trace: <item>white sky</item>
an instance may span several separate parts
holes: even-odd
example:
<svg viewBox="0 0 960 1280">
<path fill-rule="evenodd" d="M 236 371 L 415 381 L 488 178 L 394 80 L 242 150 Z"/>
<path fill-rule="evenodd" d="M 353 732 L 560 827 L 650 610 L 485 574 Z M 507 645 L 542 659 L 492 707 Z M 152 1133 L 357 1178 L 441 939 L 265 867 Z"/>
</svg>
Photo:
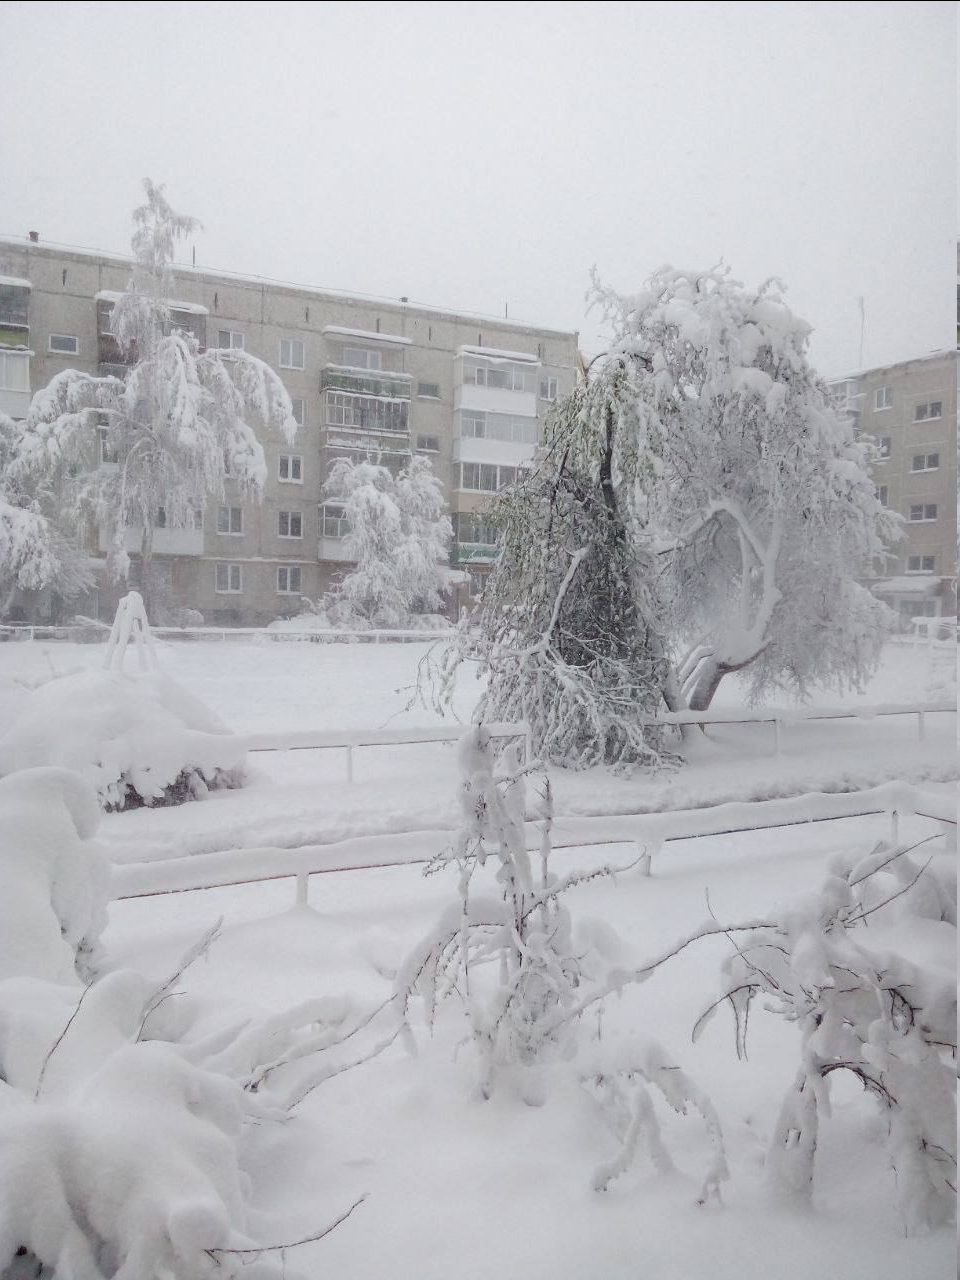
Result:
<svg viewBox="0 0 960 1280">
<path fill-rule="evenodd" d="M 956 213 L 956 11 L 953 3 L 773 3 L 7 4 L 1 27 L 4 108 L 0 120 L 0 234 L 38 232 L 47 240 L 125 252 L 143 175 L 165 183 L 173 205 L 206 224 L 196 241 L 197 263 L 302 283 L 502 315 L 581 331 L 584 348 L 599 350 L 603 337 L 583 306 L 591 264 L 620 291 L 632 291 L 661 263 L 702 268 L 723 260 L 751 285 L 778 274 L 795 309 L 814 324 L 813 356 L 827 375 L 857 367 L 860 341 L 859 294 L 866 300 L 865 365 L 886 363 L 953 344 Z"/>
</svg>

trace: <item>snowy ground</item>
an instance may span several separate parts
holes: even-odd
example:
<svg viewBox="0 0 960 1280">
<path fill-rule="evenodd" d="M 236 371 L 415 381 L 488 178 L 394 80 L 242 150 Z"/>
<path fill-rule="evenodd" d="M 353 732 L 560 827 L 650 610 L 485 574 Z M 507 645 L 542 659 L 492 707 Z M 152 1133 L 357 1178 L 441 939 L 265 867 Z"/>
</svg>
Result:
<svg viewBox="0 0 960 1280">
<path fill-rule="evenodd" d="M 707 1144 L 696 1119 L 660 1118 L 680 1172 L 663 1177 L 643 1158 L 602 1196 L 591 1189 L 592 1170 L 617 1149 L 588 1096 L 560 1074 L 543 1107 L 527 1107 L 507 1086 L 485 1104 L 475 1097 L 470 1051 L 454 1052 L 465 1028 L 451 1004 L 432 1042 L 421 1034 L 418 1058 L 395 1044 L 376 1060 L 324 1083 L 284 1125 L 258 1128 L 249 1155 L 263 1212 L 252 1232 L 264 1241 L 297 1239 L 316 1231 L 366 1191 L 370 1198 L 329 1238 L 290 1254 L 307 1276 L 440 1280 L 448 1277 L 555 1280 L 719 1277 L 734 1280 L 828 1276 L 843 1280 L 945 1279 L 955 1273 L 955 1239 L 951 1230 L 905 1240 L 894 1209 L 893 1175 L 885 1163 L 876 1111 L 858 1090 L 836 1076 L 834 1116 L 823 1126 L 814 1209 L 774 1202 L 762 1177 L 765 1143 L 797 1063 L 793 1030 L 760 1010 L 752 1018 L 748 1062 L 737 1062 L 730 1020 L 721 1012 L 694 1047 L 692 1022 L 717 993 L 717 966 L 729 943 L 700 943 L 610 1008 L 604 1035 L 635 1028 L 662 1041 L 713 1099 L 724 1124 L 732 1173 L 722 1208 L 695 1205 Z M 294 909 L 289 881 L 114 903 L 105 940 L 110 967 L 128 965 L 161 979 L 200 932 L 224 914 L 223 937 L 181 985 L 204 1003 L 204 1030 L 317 995 L 346 995 L 358 1014 L 386 998 L 392 970 L 455 894 L 454 877 L 407 867 L 314 877 L 309 909 Z M 347 788 L 340 754 L 307 752 L 258 759 L 251 787 L 178 808 L 106 816 L 102 831 L 113 855 L 128 861 L 247 844 L 327 841 L 358 831 L 394 832 L 455 823 L 453 754 L 443 747 L 419 746 L 362 753 L 355 786 Z M 921 744 L 912 719 L 796 725 L 785 730 L 782 759 L 774 759 L 769 726 L 713 729 L 682 771 L 655 779 L 595 772 L 557 778 L 560 836 L 563 813 L 622 812 L 907 778 L 944 787 L 956 778 L 955 719 L 932 716 Z M 598 917 L 621 934 L 625 965 L 652 955 L 705 917 L 705 894 L 719 919 L 742 920 L 816 887 L 830 853 L 839 847 L 871 848 L 885 824 L 874 818 L 672 844 L 650 880 L 633 874 L 584 886 L 569 905 L 577 918 Z M 166 646 L 163 666 L 236 729 L 341 728 L 436 721 L 424 708 L 402 711 L 423 647 L 230 644 Z M 953 697 L 954 654 L 892 647 L 866 702 Z M 0 645 L 0 724 L 36 680 L 99 662 L 100 648 L 62 645 Z M 628 848 L 563 855 L 579 865 L 629 858 Z M 933 824 L 914 818 L 903 825 L 906 838 L 933 835 Z M 466 719 L 478 688 L 464 680 L 457 708 Z M 737 687 L 724 685 L 724 704 L 735 705 Z"/>
</svg>

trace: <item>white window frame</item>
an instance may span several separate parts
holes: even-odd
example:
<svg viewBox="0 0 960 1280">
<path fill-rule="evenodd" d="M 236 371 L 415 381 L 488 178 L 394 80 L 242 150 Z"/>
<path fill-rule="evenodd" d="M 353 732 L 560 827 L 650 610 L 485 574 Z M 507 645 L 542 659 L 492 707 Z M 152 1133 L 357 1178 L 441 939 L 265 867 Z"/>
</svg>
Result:
<svg viewBox="0 0 960 1280">
<path fill-rule="evenodd" d="M 884 463 L 890 459 L 892 447 L 892 436 L 884 436 L 877 439 L 877 450 L 878 452 L 877 463 Z"/>
<path fill-rule="evenodd" d="M 218 507 L 217 520 L 217 534 L 221 536 L 238 537 L 243 535 L 243 507 L 222 504 Z M 227 529 L 221 529 L 221 512 L 228 512 L 225 524 L 229 525 Z M 234 530 L 233 526 L 233 512 L 239 512 L 239 527 Z"/>
<path fill-rule="evenodd" d="M 276 588 L 277 594 L 298 596 L 302 594 L 302 565 L 282 565 L 277 567 L 276 580 Z M 291 586 L 290 577 L 295 572 L 298 580 L 296 587 Z M 286 585 L 281 586 L 281 575 L 286 581 Z"/>
<path fill-rule="evenodd" d="M 243 588 L 243 573 L 241 564 L 229 562 L 215 562 L 215 594 L 242 594 Z M 227 586 L 220 586 L 220 569 L 226 570 Z M 236 585 L 232 585 L 236 577 Z"/>
<path fill-rule="evenodd" d="M 291 403 L 293 412 L 293 416 L 298 426 L 303 426 L 305 421 L 305 402 L 303 398 L 299 397 L 291 397 Z M 297 413 L 297 407 L 299 404 L 299 417 Z"/>
<path fill-rule="evenodd" d="M 912 554 L 907 557 L 907 567 L 906 572 L 909 574 L 931 574 L 935 573 L 936 558 L 935 554 L 928 554 L 920 553 L 918 554 Z M 924 561 L 930 561 L 930 567 L 924 567 Z M 910 563 L 914 561 L 917 563 L 917 567 L 912 567 Z"/>
<path fill-rule="evenodd" d="M 932 452 L 934 453 L 912 455 L 910 470 L 912 474 L 935 471 L 939 469 L 939 452 Z M 921 463 L 920 467 L 913 465 L 919 460 Z"/>
<path fill-rule="evenodd" d="M 424 434 L 418 434 L 416 438 L 416 451 L 420 453 L 440 453 L 440 438 L 436 436 Z M 430 444 L 421 443 L 427 441 L 434 442 Z"/>
<path fill-rule="evenodd" d="M 303 540 L 303 514 L 301 510 L 285 510 L 278 510 L 277 530 L 279 538 L 286 540 Z M 297 534 L 290 531 L 293 527 L 294 519 L 299 521 L 300 530 Z M 284 533 L 282 529 L 285 516 L 288 532 Z"/>
<path fill-rule="evenodd" d="M 244 333 L 237 331 L 218 329 L 218 348 L 222 350 L 244 350 Z M 228 340 L 225 344 L 222 340 L 225 335 Z"/>
<path fill-rule="evenodd" d="M 934 523 L 938 518 L 939 507 L 937 503 L 910 503 L 908 506 L 908 523 Z M 912 513 L 919 510 L 922 514 L 917 517 Z"/>
<path fill-rule="evenodd" d="M 320 534 L 321 538 L 341 539 L 347 535 L 347 522 L 343 505 L 333 503 L 331 504 L 321 504 L 319 508 Z M 335 515 L 333 512 L 340 513 Z"/>
<path fill-rule="evenodd" d="M 933 421 L 937 421 L 942 418 L 943 404 L 942 400 L 938 400 L 927 402 L 919 403 L 914 406 L 914 410 L 913 423 L 923 423 Z M 935 407 L 939 410 L 935 413 L 927 412 Z M 922 414 L 919 412 L 922 410 L 926 411 Z"/>
<path fill-rule="evenodd" d="M 496 493 L 507 485 L 516 483 L 518 476 L 518 469 L 515 465 L 480 462 L 461 462 L 458 477 L 458 489 L 463 492 Z M 466 467 L 478 467 L 478 487 L 467 487 L 464 483 L 464 471 Z M 491 470 L 495 473 L 495 484 L 494 488 L 482 487 L 481 483 L 484 472 Z M 504 472 L 512 472 L 512 478 L 506 480 L 502 478 Z"/>
<path fill-rule="evenodd" d="M 549 375 L 541 377 L 539 381 L 538 398 L 546 402 L 554 403 L 558 397 L 559 391 L 559 385 L 557 377 Z M 545 384 L 547 389 L 547 394 L 543 395 L 543 391 Z"/>
<path fill-rule="evenodd" d="M 877 412 L 889 410 L 893 408 L 893 389 L 889 386 L 883 386 L 875 389 L 874 406 L 874 411 Z"/>
<path fill-rule="evenodd" d="M 79 354 L 79 338 L 74 335 L 55 333 L 51 333 L 48 337 L 48 354 L 67 356 Z M 70 342 L 74 345 L 69 349 L 58 348 L 53 345 L 56 340 Z"/>
<path fill-rule="evenodd" d="M 375 372 L 382 372 L 382 352 L 376 349 L 359 346 L 345 345 L 343 349 L 343 366 L 350 368 Z M 363 357 L 355 360 L 351 357 Z"/>
<path fill-rule="evenodd" d="M 0 390 L 29 393 L 30 389 L 30 357 L 28 352 L 6 351 L 0 351 Z M 9 380 L 7 369 L 8 365 L 13 368 L 18 368 L 24 372 L 23 385 L 13 385 Z"/>
<path fill-rule="evenodd" d="M 301 370 L 305 369 L 305 347 L 302 339 L 287 338 L 279 340 L 279 365 L 280 369 Z M 294 346 L 299 346 L 300 363 L 294 363 Z M 284 346 L 289 347 L 288 361 L 284 360 Z"/>
<path fill-rule="evenodd" d="M 417 386 L 417 397 L 422 399 L 437 400 L 441 400 L 440 388 L 439 384 L 418 381 Z M 432 388 L 432 390 L 423 390 L 423 388 Z"/>
<path fill-rule="evenodd" d="M 278 482 L 303 485 L 303 455 L 281 454 L 278 458 Z M 285 462 L 287 474 L 283 474 Z M 294 470 L 299 471 L 298 475 L 293 474 Z"/>
</svg>

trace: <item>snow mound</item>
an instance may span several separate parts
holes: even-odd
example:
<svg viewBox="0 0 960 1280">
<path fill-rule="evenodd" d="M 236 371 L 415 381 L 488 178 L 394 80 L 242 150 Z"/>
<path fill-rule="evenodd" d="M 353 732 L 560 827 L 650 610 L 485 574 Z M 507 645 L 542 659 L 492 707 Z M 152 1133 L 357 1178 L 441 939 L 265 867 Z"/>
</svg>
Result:
<svg viewBox="0 0 960 1280">
<path fill-rule="evenodd" d="M 52 765 L 74 770 L 91 784 L 107 809 L 176 802 L 205 795 L 208 787 L 241 785 L 246 754 L 220 720 L 205 705 L 163 673 L 157 670 L 132 674 L 115 671 L 84 672 L 55 679 L 33 691 L 22 703 L 17 717 L 0 739 L 0 777 L 23 770 Z"/>
</svg>

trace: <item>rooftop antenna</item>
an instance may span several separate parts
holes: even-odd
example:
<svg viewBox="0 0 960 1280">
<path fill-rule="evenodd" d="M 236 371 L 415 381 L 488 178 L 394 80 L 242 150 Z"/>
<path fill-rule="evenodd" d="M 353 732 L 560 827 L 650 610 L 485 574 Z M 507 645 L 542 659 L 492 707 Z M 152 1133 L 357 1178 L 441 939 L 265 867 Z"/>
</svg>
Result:
<svg viewBox="0 0 960 1280">
<path fill-rule="evenodd" d="M 857 300 L 861 320 L 860 329 L 859 355 L 858 364 L 858 370 L 863 370 L 864 350 L 865 318 L 865 299 L 863 295 L 858 295 Z"/>
</svg>

